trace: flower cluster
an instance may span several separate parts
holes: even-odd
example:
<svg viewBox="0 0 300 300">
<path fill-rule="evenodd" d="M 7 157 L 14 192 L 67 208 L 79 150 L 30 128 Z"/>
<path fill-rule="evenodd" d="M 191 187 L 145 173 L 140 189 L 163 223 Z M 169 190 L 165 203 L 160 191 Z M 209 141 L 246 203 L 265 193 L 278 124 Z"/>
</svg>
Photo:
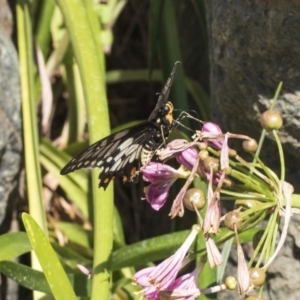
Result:
<svg viewBox="0 0 300 300">
<path fill-rule="evenodd" d="M 178 276 L 179 271 L 198 254 L 189 255 L 187 252 L 198 234 L 202 234 L 205 241 L 205 247 L 200 250 L 201 254 L 206 253 L 206 260 L 212 268 L 224 263 L 218 247 L 224 241 L 235 238 L 237 247 L 238 263 L 236 282 L 240 294 L 246 297 L 254 289 L 263 285 L 267 269 L 278 253 L 283 244 L 286 237 L 288 224 L 292 213 L 298 212 L 292 205 L 293 186 L 284 181 L 284 171 L 279 178 L 272 170 L 265 166 L 255 153 L 258 147 L 256 141 L 248 136 L 222 132 L 218 125 L 209 122 L 203 124 L 201 131 L 196 131 L 191 141 L 178 139 L 171 142 L 157 152 L 158 157 L 161 162 L 152 162 L 141 169 L 143 178 L 148 184 L 145 190 L 146 199 L 155 210 L 159 210 L 167 201 L 171 186 L 179 179 L 184 179 L 181 189 L 173 201 L 169 217 L 183 216 L 185 207 L 196 212 L 200 224 L 194 226 L 189 236 L 177 252 L 155 267 L 149 267 L 136 273 L 134 277 L 134 282 L 144 288 L 139 292 L 148 299 L 187 299 L 191 300 L 202 294 L 213 293 L 226 289 L 235 288 L 235 284 L 223 284 L 205 289 L 198 289 L 198 277 L 202 270 L 202 265 L 196 265 L 193 272 Z M 240 238 L 241 233 L 257 226 L 261 221 L 268 219 L 268 224 L 263 231 L 256 229 L 256 234 L 260 237 L 250 261 L 246 261 Z M 254 157 L 252 162 L 247 162 L 234 150 L 229 148 L 228 141 L 233 138 L 243 140 L 243 149 Z M 235 202 L 235 209 L 222 216 L 221 199 L 231 200 Z M 284 226 L 276 248 L 269 246 L 276 244 L 276 234 L 280 219 L 284 215 Z M 191 186 L 197 178 L 207 183 L 206 194 L 201 190 Z M 281 126 L 275 128 L 268 124 L 265 128 L 273 133 L 281 150 L 281 146 L 276 131 Z M 177 170 L 166 163 L 171 159 L 175 159 L 179 165 Z M 280 157 L 281 169 L 284 170 L 284 159 Z M 198 211 L 205 207 L 205 214 Z M 262 122 L 267 122 L 265 116 Z M 273 252 L 269 254 L 272 247 Z M 252 299 L 263 299 L 258 297 Z"/>
<path fill-rule="evenodd" d="M 194 299 L 198 296 L 206 293 L 219 291 L 226 288 L 224 284 L 219 286 L 201 291 L 198 287 L 198 276 L 202 269 L 202 266 L 197 266 L 193 272 L 177 277 L 178 273 L 189 261 L 189 256 L 186 254 L 201 229 L 199 225 L 194 225 L 190 234 L 180 248 L 171 256 L 155 267 L 150 267 L 143 269 L 135 274 L 133 279 L 135 283 L 143 287 L 143 289 L 138 293 L 142 293 L 144 297 L 154 300 L 163 299 Z"/>
</svg>

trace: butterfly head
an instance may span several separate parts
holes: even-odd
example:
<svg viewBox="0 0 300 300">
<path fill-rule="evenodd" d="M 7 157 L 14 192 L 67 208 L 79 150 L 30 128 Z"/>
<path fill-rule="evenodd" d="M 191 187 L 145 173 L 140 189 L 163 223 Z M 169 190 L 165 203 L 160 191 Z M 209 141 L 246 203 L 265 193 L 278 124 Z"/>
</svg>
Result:
<svg viewBox="0 0 300 300">
<path fill-rule="evenodd" d="M 162 109 L 162 112 L 161 112 L 166 120 L 167 120 L 170 125 L 174 124 L 173 123 L 173 115 L 174 107 L 172 103 L 168 101 L 164 106 Z"/>
</svg>

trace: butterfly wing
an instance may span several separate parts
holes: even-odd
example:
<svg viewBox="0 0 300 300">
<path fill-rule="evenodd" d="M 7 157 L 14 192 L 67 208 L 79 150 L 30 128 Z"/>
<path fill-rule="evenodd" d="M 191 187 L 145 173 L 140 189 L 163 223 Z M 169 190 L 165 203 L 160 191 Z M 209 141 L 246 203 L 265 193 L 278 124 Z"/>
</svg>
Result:
<svg viewBox="0 0 300 300">
<path fill-rule="evenodd" d="M 73 158 L 60 172 L 62 175 L 67 174 L 81 168 L 102 168 L 101 172 L 99 176 L 99 187 L 106 188 L 109 183 L 115 176 L 119 176 L 123 177 L 123 181 L 137 181 L 136 172 L 139 168 L 141 163 L 145 164 L 150 161 L 153 152 L 158 149 L 168 135 L 173 126 L 173 119 L 172 115 L 173 109 L 173 105 L 168 101 L 171 85 L 172 85 L 177 67 L 180 62 L 176 62 L 168 79 L 162 91 L 159 96 L 157 103 L 147 122 L 142 123 L 138 125 L 113 134 L 93 144 Z"/>
<path fill-rule="evenodd" d="M 156 119 L 159 113 L 159 110 L 167 103 L 171 87 L 173 83 L 175 76 L 176 70 L 179 64 L 181 64 L 181 62 L 179 61 L 175 62 L 175 63 L 170 75 L 165 84 L 162 91 L 159 95 L 159 97 L 156 105 L 154 109 L 148 119 L 149 121 L 154 120 Z"/>
<path fill-rule="evenodd" d="M 147 142 L 156 129 L 151 122 L 145 122 L 132 127 L 113 134 L 93 144 L 73 158 L 60 172 L 62 175 L 67 174 L 81 168 L 102 168 L 101 172 L 99 176 L 99 187 L 103 187 L 105 189 L 111 180 L 116 176 L 122 176 L 124 181 L 130 180 L 134 182 L 135 175 L 135 171 L 139 169 L 141 152 L 145 143 Z"/>
</svg>

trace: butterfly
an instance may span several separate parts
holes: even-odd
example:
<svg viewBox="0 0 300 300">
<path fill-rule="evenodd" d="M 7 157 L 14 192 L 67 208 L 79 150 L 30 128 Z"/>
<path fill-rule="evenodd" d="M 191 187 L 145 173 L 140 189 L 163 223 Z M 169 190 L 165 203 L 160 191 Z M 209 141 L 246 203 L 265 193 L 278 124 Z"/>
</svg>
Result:
<svg viewBox="0 0 300 300">
<path fill-rule="evenodd" d="M 99 187 L 106 188 L 110 182 L 115 176 L 122 177 L 124 182 L 128 181 L 137 183 L 138 178 L 137 174 L 140 167 L 148 164 L 157 150 L 163 145 L 169 134 L 174 126 L 173 113 L 174 108 L 172 103 L 167 101 L 177 68 L 180 63 L 179 61 L 175 63 L 171 73 L 164 86 L 162 91 L 159 95 L 157 103 L 148 120 L 137 125 L 110 135 L 96 142 L 70 160 L 70 162 L 61 170 L 60 174 L 64 175 L 81 168 L 101 168 L 99 176 Z"/>
</svg>

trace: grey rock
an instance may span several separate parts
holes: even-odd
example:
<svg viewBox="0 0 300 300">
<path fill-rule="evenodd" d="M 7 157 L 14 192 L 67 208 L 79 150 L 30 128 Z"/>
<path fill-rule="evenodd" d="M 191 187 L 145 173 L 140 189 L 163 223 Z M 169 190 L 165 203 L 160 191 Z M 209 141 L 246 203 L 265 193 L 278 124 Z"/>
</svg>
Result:
<svg viewBox="0 0 300 300">
<path fill-rule="evenodd" d="M 20 92 L 19 71 L 17 54 L 13 44 L 9 36 L 0 30 L 0 128 L 3 130 L 0 130 L 0 225 L 7 214 L 7 211 L 12 209 L 14 199 L 10 198 L 11 194 L 15 199 L 15 194 L 13 193 L 16 189 L 18 176 L 20 170 L 22 149 L 21 126 L 21 113 Z M 0 231 L 5 231 L 2 227 Z"/>
<path fill-rule="evenodd" d="M 294 185 L 296 193 L 300 192 L 299 170 L 300 130 L 300 34 L 300 2 L 296 0 L 286 1 L 273 0 L 265 1 L 241 1 L 233 0 L 215 1 L 205 0 L 208 29 L 210 53 L 211 76 L 210 80 L 213 116 L 225 131 L 247 134 L 255 138 L 259 137 L 261 129 L 258 120 L 261 113 L 268 109 L 279 82 L 283 80 L 283 88 L 276 107 L 282 114 L 285 123 L 280 131 L 280 137 L 284 147 L 287 172 L 287 180 Z M 265 299 L 280 300 L 292 300 L 300 298 L 300 279 L 298 275 L 300 266 L 299 259 L 300 255 L 299 246 L 299 216 L 295 215 L 290 225 L 288 238 L 284 248 L 270 268 Z M 262 157 L 274 170 L 278 170 L 278 152 L 272 141 L 272 135 L 269 134 L 263 150 Z M 239 299 L 235 297 L 224 296 L 220 293 L 219 299 Z"/>
</svg>

